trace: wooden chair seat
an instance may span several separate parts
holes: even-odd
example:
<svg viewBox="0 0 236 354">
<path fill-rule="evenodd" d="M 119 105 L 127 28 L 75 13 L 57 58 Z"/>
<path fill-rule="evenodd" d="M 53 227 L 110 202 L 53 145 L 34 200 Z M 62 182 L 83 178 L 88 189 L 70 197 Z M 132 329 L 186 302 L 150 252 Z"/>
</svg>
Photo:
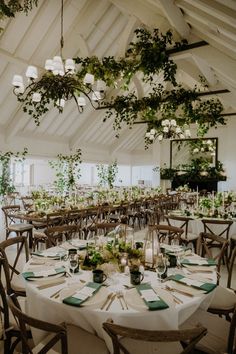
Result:
<svg viewBox="0 0 236 354">
<path fill-rule="evenodd" d="M 71 324 L 67 324 L 69 325 L 66 325 L 67 330 L 68 346 L 68 353 L 71 354 L 76 354 L 81 353 L 86 354 L 90 354 L 94 353 L 99 354 L 109 354 L 109 352 L 106 345 L 104 340 L 103 340 L 97 336 L 77 326 Z"/>
<path fill-rule="evenodd" d="M 22 223 L 15 223 L 17 224 L 13 224 L 8 227 L 9 232 L 10 231 L 13 231 L 17 233 L 18 232 L 20 233 L 32 230 L 33 229 L 33 225 L 32 224 Z"/>
<path fill-rule="evenodd" d="M 236 296 L 235 292 L 231 289 L 225 288 L 219 285 L 215 290 L 214 296 L 211 302 L 208 310 L 211 312 L 215 312 L 213 311 L 216 310 L 222 309 L 223 311 L 226 310 L 233 310 L 236 304 Z"/>
<path fill-rule="evenodd" d="M 194 326 L 198 324 L 204 325 L 207 329 L 207 334 L 196 344 L 196 349 L 201 351 L 205 353 L 213 354 L 226 353 L 231 354 L 235 353 L 235 332 L 235 321 L 236 319 L 235 312 L 231 323 L 222 318 L 214 315 L 199 308 L 185 323 L 180 326 L 181 329 L 187 328 L 190 326 Z"/>
<path fill-rule="evenodd" d="M 197 241 L 199 236 L 199 235 L 192 233 L 188 232 L 187 236 L 183 235 L 181 235 L 181 239 L 186 242 L 190 242 Z"/>
</svg>

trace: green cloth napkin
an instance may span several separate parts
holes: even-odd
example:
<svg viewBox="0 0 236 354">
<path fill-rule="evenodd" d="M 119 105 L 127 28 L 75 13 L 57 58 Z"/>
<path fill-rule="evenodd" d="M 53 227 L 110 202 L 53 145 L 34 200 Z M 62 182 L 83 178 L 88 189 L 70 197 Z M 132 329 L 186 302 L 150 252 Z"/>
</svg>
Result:
<svg viewBox="0 0 236 354">
<path fill-rule="evenodd" d="M 189 285 L 192 287 L 203 290 L 207 293 L 211 292 L 212 290 L 216 288 L 217 285 L 212 283 L 209 283 L 205 282 L 207 283 L 202 283 L 202 285 L 201 286 Z M 179 282 L 187 286 L 189 286 L 181 279 L 186 278 L 186 277 L 180 274 L 176 274 L 169 277 L 169 280 L 173 280 L 177 282 Z M 193 278 L 192 280 L 194 280 Z"/>
<path fill-rule="evenodd" d="M 144 298 L 143 300 L 148 307 L 149 310 L 152 311 L 156 310 L 160 310 L 165 309 L 170 307 L 157 295 L 159 298 L 159 300 L 155 301 L 146 301 Z M 141 295 L 141 291 L 144 290 L 154 289 L 148 284 L 139 284 L 141 285 L 137 285 L 136 288 L 139 294 Z"/>
<path fill-rule="evenodd" d="M 69 297 L 63 299 L 63 303 L 73 306 L 81 306 L 81 304 L 85 302 L 89 297 L 85 299 L 82 300 L 77 298 L 73 297 L 73 295 Z M 101 288 L 102 284 L 99 284 L 94 282 L 90 282 L 85 285 L 87 287 L 93 288 L 94 290 L 92 296 Z M 80 290 L 82 290 L 81 288 Z"/>
<path fill-rule="evenodd" d="M 217 262 L 213 259 L 206 259 L 207 263 L 208 264 L 199 264 L 196 259 L 196 262 L 195 259 L 192 263 L 191 260 L 187 259 L 183 259 L 181 262 L 181 264 L 191 265 L 196 266 L 196 265 L 205 266 L 216 266 L 217 264 Z"/>
<path fill-rule="evenodd" d="M 53 273 L 50 275 L 43 277 L 45 276 L 37 276 L 37 273 L 35 276 L 35 273 L 33 271 L 23 272 L 22 275 L 26 280 L 31 280 L 31 278 L 36 279 L 46 278 L 57 275 L 58 274 L 65 273 L 66 271 L 65 267 L 61 267 L 59 268 L 55 268 L 56 273 L 57 274 Z"/>
</svg>

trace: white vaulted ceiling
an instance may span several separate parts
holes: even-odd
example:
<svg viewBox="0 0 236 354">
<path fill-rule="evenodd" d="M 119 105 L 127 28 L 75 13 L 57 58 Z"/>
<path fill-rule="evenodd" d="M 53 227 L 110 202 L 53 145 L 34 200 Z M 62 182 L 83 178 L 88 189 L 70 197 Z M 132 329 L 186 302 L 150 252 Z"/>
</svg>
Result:
<svg viewBox="0 0 236 354">
<path fill-rule="evenodd" d="M 64 44 L 63 57 L 68 57 L 98 55 L 99 57 L 113 55 L 117 57 L 123 55 L 132 38 L 133 30 L 143 24 L 151 28 L 159 28 L 164 32 L 171 28 L 176 39 L 186 38 L 190 43 L 205 40 L 209 45 L 172 55 L 178 66 L 178 79 L 184 82 L 187 87 L 192 87 L 200 81 L 199 75 L 206 77 L 210 90 L 227 89 L 231 92 L 218 95 L 223 104 L 226 113 L 236 112 L 236 0 L 68 0 L 64 0 Z M 29 63 L 36 66 L 42 71 L 46 57 L 50 58 L 59 53 L 60 21 L 60 0 L 38 0 L 38 7 L 33 9 L 28 15 L 18 13 L 15 18 L 4 21 L 0 26 L 5 29 L 0 36 L 0 134 L 1 138 L 0 149 L 10 148 L 14 150 L 27 146 L 30 153 L 43 156 L 51 156 L 80 147 L 85 154 L 94 154 L 94 159 L 108 159 L 123 153 L 131 159 L 133 154 L 144 153 L 144 141 L 145 125 L 136 125 L 131 129 L 123 127 L 118 140 L 115 136 L 112 120 L 102 123 L 105 111 L 95 111 L 88 106 L 81 115 L 73 102 L 68 103 L 62 115 L 54 108 L 44 116 L 39 127 L 35 126 L 34 120 L 21 110 L 20 106 L 12 92 L 11 81 L 14 74 L 18 73 L 23 75 Z M 149 89 L 140 85 L 140 80 L 136 77 L 133 87 L 141 95 Z M 234 115 L 228 119 L 235 119 Z"/>
</svg>

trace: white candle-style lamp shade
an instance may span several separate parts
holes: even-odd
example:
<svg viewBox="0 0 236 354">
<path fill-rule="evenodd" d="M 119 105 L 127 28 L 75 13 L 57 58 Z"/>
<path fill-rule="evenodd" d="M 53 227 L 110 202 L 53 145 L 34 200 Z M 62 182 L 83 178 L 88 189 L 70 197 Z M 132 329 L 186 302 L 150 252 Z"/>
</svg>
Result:
<svg viewBox="0 0 236 354">
<path fill-rule="evenodd" d="M 53 59 L 53 63 L 59 63 L 63 65 L 63 62 L 61 56 L 54 56 Z"/>
<path fill-rule="evenodd" d="M 77 99 L 78 106 L 83 107 L 81 106 L 86 106 L 86 101 L 84 97 L 79 96 Z"/>
<path fill-rule="evenodd" d="M 58 106 L 64 108 L 65 104 L 65 100 L 63 99 L 58 99 L 56 103 L 57 105 Z"/>
<path fill-rule="evenodd" d="M 181 133 L 181 129 L 178 125 L 176 128 L 176 132 L 177 134 Z"/>
<path fill-rule="evenodd" d="M 86 74 L 83 81 L 84 84 L 89 84 L 93 85 L 94 83 L 94 75 L 87 73 Z"/>
<path fill-rule="evenodd" d="M 151 134 L 150 132 L 147 132 L 145 135 L 146 138 L 150 138 Z"/>
<path fill-rule="evenodd" d="M 155 136 L 151 134 L 150 135 L 149 139 L 152 141 L 155 139 Z"/>
<path fill-rule="evenodd" d="M 13 77 L 12 84 L 13 86 L 18 87 L 22 87 L 24 85 L 23 82 L 23 77 L 20 75 L 14 75 Z"/>
<path fill-rule="evenodd" d="M 176 126 L 176 120 L 174 119 L 173 118 L 170 122 L 170 123 L 172 126 Z"/>
<path fill-rule="evenodd" d="M 68 71 L 74 72 L 75 70 L 75 64 L 73 59 L 66 59 L 65 64 L 65 70 Z"/>
<path fill-rule="evenodd" d="M 97 83 L 97 88 L 96 86 L 97 91 L 104 92 L 106 89 L 106 83 L 102 80 L 98 80 Z"/>
<path fill-rule="evenodd" d="M 185 132 L 185 136 L 187 137 L 191 137 L 191 133 L 189 129 L 186 129 Z"/>
<path fill-rule="evenodd" d="M 53 60 L 51 59 L 47 59 L 45 62 L 45 66 L 44 66 L 46 70 L 51 71 L 55 70 L 54 69 L 54 67 Z"/>
<path fill-rule="evenodd" d="M 36 92 L 34 93 L 33 93 L 32 97 L 32 101 L 35 102 L 40 102 L 41 100 L 41 94 L 37 92 Z"/>
<path fill-rule="evenodd" d="M 27 70 L 26 71 L 26 77 L 32 79 L 37 79 L 38 77 L 38 72 L 36 67 L 34 66 L 28 66 Z"/>
<path fill-rule="evenodd" d="M 163 140 L 163 135 L 161 133 L 158 137 L 158 140 L 161 141 Z"/>
<path fill-rule="evenodd" d="M 53 62 L 53 74 L 55 75 L 59 75 L 63 76 L 64 74 L 64 68 L 62 63 L 58 62 Z"/>
<path fill-rule="evenodd" d="M 168 126 L 164 126 L 163 131 L 164 133 L 168 133 L 169 131 L 169 127 Z"/>
<path fill-rule="evenodd" d="M 92 93 L 92 100 L 94 101 L 98 101 L 102 99 L 101 94 L 99 91 L 96 91 Z"/>
</svg>

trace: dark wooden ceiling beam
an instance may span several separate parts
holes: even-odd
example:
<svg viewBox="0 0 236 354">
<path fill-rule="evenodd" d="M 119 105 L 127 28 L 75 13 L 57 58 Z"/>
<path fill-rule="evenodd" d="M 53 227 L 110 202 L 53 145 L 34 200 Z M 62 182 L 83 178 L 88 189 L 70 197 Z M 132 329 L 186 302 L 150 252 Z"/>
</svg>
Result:
<svg viewBox="0 0 236 354">
<path fill-rule="evenodd" d="M 169 55 L 176 53 L 182 52 L 185 51 L 192 49 L 197 48 L 204 46 L 209 45 L 209 43 L 205 41 L 198 41 L 198 42 L 187 44 L 182 47 L 178 48 L 177 47 L 175 48 L 171 48 L 166 50 L 166 53 Z"/>
</svg>

